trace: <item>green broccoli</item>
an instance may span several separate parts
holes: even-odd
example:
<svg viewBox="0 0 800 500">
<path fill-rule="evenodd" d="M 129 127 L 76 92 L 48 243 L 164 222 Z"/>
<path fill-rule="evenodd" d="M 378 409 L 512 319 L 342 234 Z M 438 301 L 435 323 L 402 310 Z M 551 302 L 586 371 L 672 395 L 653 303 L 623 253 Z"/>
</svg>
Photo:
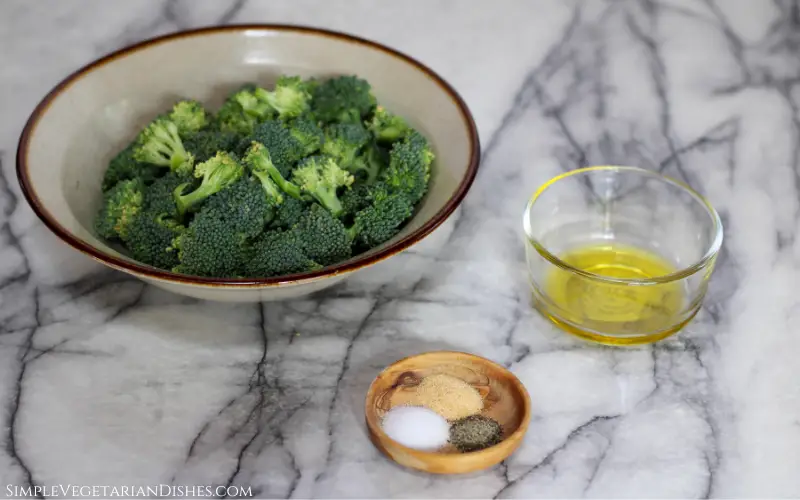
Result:
<svg viewBox="0 0 800 500">
<path fill-rule="evenodd" d="M 265 190 L 269 190 L 267 180 L 271 178 L 274 183 L 284 192 L 295 198 L 300 199 L 303 197 L 299 187 L 286 180 L 273 162 L 271 153 L 261 142 L 252 142 L 244 157 L 244 163 L 249 167 L 251 171 L 264 185 Z"/>
<path fill-rule="evenodd" d="M 384 107 L 380 105 L 376 107 L 372 120 L 369 124 L 369 129 L 375 137 L 377 141 L 387 143 L 395 142 L 403 138 L 410 129 L 410 128 L 404 119 L 396 115 L 389 113 Z"/>
<path fill-rule="evenodd" d="M 258 120 L 262 120 L 275 117 L 274 111 L 270 105 L 262 96 L 266 91 L 258 86 L 254 88 L 241 90 L 234 95 L 234 98 L 238 103 L 246 114 Z"/>
<path fill-rule="evenodd" d="M 344 214 L 351 216 L 373 204 L 373 203 L 390 195 L 391 189 L 386 183 L 379 181 L 373 184 L 368 184 L 364 182 L 355 182 L 352 187 L 344 192 L 341 197 L 342 204 L 344 208 Z"/>
<path fill-rule="evenodd" d="M 260 87 L 255 87 L 243 89 L 236 93 L 234 97 L 244 111 L 249 115 L 259 120 L 277 117 L 283 120 L 295 118 L 308 113 L 311 96 L 309 92 L 311 85 L 305 82 L 299 77 L 280 76 L 277 81 L 273 92 Z"/>
<path fill-rule="evenodd" d="M 349 170 L 354 166 L 356 158 L 359 154 L 361 150 L 370 140 L 370 136 L 364 127 L 359 123 L 336 123 L 328 126 L 325 131 L 325 141 L 322 147 L 322 153 L 332 157 L 340 167 Z"/>
<path fill-rule="evenodd" d="M 404 194 L 393 194 L 378 199 L 371 205 L 358 212 L 355 216 L 353 225 L 349 230 L 350 237 L 363 249 L 368 249 L 381 244 L 393 237 L 398 231 L 401 226 L 413 213 L 413 205 Z"/>
<path fill-rule="evenodd" d="M 127 240 L 129 227 L 133 221 L 141 212 L 144 198 L 143 191 L 144 185 L 140 179 L 131 179 L 119 182 L 104 194 L 102 205 L 94 221 L 95 230 L 99 236 L 109 240 Z"/>
<path fill-rule="evenodd" d="M 203 129 L 208 123 L 208 118 L 207 113 L 203 106 L 198 102 L 194 100 L 183 100 L 178 102 L 174 105 L 168 118 L 177 126 L 178 132 L 182 137 L 186 137 Z"/>
<path fill-rule="evenodd" d="M 196 205 L 236 181 L 243 174 L 243 168 L 235 159 L 225 152 L 219 152 L 216 156 L 196 166 L 194 172 L 195 177 L 203 177 L 200 186 L 187 194 L 183 194 L 184 190 L 189 183 L 180 184 L 174 191 L 174 196 L 179 215 L 182 216 Z"/>
<path fill-rule="evenodd" d="M 148 163 L 164 167 L 169 167 L 173 172 L 182 173 L 190 173 L 194 163 L 194 157 L 185 149 L 176 124 L 167 118 L 158 118 L 152 122 L 139 134 L 133 156 L 136 161 Z"/>
<path fill-rule="evenodd" d="M 351 186 L 354 180 L 354 176 L 339 167 L 332 158 L 324 156 L 313 156 L 305 159 L 293 172 L 293 181 L 300 189 L 304 193 L 312 197 L 337 217 L 343 213 L 343 208 L 337 193 L 340 188 Z"/>
<path fill-rule="evenodd" d="M 324 134 L 322 130 L 316 123 L 309 119 L 305 118 L 300 118 L 293 121 L 290 125 L 290 132 L 294 138 L 300 145 L 302 149 L 302 156 L 308 156 L 318 151 L 322 146 L 324 139 Z"/>
<path fill-rule="evenodd" d="M 283 198 L 283 201 L 277 208 L 270 226 L 272 228 L 282 228 L 287 229 L 293 226 L 297 223 L 307 207 L 306 203 L 290 196 Z"/>
<path fill-rule="evenodd" d="M 295 163 L 303 158 L 303 145 L 297 141 L 286 126 L 278 120 L 267 120 L 257 125 L 251 135 L 246 139 L 242 141 L 237 151 L 240 154 L 244 155 L 254 141 L 263 144 L 269 152 L 272 161 L 283 177 L 288 177 Z"/>
<path fill-rule="evenodd" d="M 194 177 L 178 175 L 171 172 L 159 178 L 144 190 L 144 200 L 143 209 L 157 215 L 161 215 L 178 220 L 179 216 L 177 207 L 174 196 L 174 192 L 179 185 L 188 185 L 193 187 L 198 183 Z"/>
<path fill-rule="evenodd" d="M 372 112 L 376 105 L 376 99 L 372 93 L 370 84 L 366 81 L 355 76 L 340 76 L 327 80 L 316 87 L 312 94 L 311 107 L 316 118 L 324 122 L 360 123 L 364 119 Z"/>
<path fill-rule="evenodd" d="M 382 178 L 390 189 L 396 192 L 406 194 L 412 203 L 417 203 L 423 196 L 427 190 L 430 173 L 430 166 L 434 156 L 426 140 L 417 133 L 411 133 L 403 140 L 394 144 L 390 153 L 390 160 L 388 168 L 383 171 Z"/>
<path fill-rule="evenodd" d="M 103 205 L 93 220 L 98 237 L 120 242 L 134 259 L 145 264 L 190 275 L 213 277 L 264 277 L 306 272 L 337 263 L 392 239 L 413 214 L 415 207 L 428 190 L 434 153 L 426 138 L 401 118 L 378 105 L 368 81 L 347 75 L 323 80 L 304 80 L 297 76 L 280 76 L 271 91 L 249 83 L 230 93 L 216 114 L 210 114 L 198 100 L 182 99 L 152 121 L 133 142 L 110 161 L 103 178 Z"/>
<path fill-rule="evenodd" d="M 435 156 L 427 139 L 420 133 L 416 130 L 410 130 L 406 135 L 404 139 L 419 153 L 426 168 L 429 171 L 431 165 L 435 157 Z"/>
<path fill-rule="evenodd" d="M 238 135 L 244 135 L 252 133 L 254 127 L 258 120 L 253 116 L 245 111 L 241 104 L 238 102 L 237 97 L 242 91 L 248 91 L 252 92 L 256 87 L 252 84 L 246 84 L 230 94 L 221 107 L 215 116 L 211 125 L 213 129 L 227 132 L 231 132 Z"/>
<path fill-rule="evenodd" d="M 381 172 L 389 165 L 389 152 L 376 144 L 369 144 L 365 152 L 358 156 L 348 170 L 358 177 L 357 178 L 367 185 L 371 185 L 375 183 Z"/>
<path fill-rule="evenodd" d="M 298 117 L 304 114 L 308 111 L 311 98 L 310 89 L 316 84 L 313 82 L 305 82 L 300 77 L 294 76 L 280 76 L 277 81 L 274 90 L 270 92 L 260 88 L 255 90 L 256 97 L 263 102 L 266 102 L 272 109 L 276 111 L 280 119 L 289 119 Z"/>
<path fill-rule="evenodd" d="M 301 249 L 295 232 L 289 231 L 274 230 L 264 233 L 252 246 L 249 259 L 245 267 L 246 276 L 263 277 L 278 276 L 320 269 L 322 266 L 306 256 Z"/>
<path fill-rule="evenodd" d="M 369 195 L 369 186 L 363 183 L 355 182 L 351 188 L 344 191 L 340 197 L 343 209 L 342 217 L 346 219 L 368 206 L 371 202 Z"/>
<path fill-rule="evenodd" d="M 215 207 L 204 206 L 194 217 L 189 225 L 172 243 L 171 251 L 177 251 L 179 263 L 173 270 L 179 273 L 190 275 L 212 277 L 236 277 L 244 266 L 247 259 L 246 236 L 240 232 L 232 225 L 229 217 L 222 213 Z"/>
<path fill-rule="evenodd" d="M 144 211 L 136 218 L 130 228 L 126 246 L 133 258 L 148 265 L 163 269 L 171 269 L 178 264 L 178 254 L 171 249 L 172 243 L 186 228 L 165 214 L 160 213 L 158 209 L 152 208 Z"/>
<path fill-rule="evenodd" d="M 327 210 L 318 204 L 312 204 L 310 208 L 302 214 L 299 220 L 291 230 L 296 237 L 298 246 L 307 257 L 323 266 L 330 265 L 344 260 L 352 256 L 351 237 L 344 225 Z"/>
<path fill-rule="evenodd" d="M 187 151 L 192 153 L 197 163 L 204 162 L 213 157 L 220 151 L 233 151 L 239 143 L 240 136 L 234 132 L 230 131 L 219 131 L 206 129 L 191 135 L 184 141 L 184 145 Z"/>
<path fill-rule="evenodd" d="M 224 189 L 209 197 L 204 206 L 214 210 L 228 219 L 230 224 L 236 232 L 242 234 L 247 238 L 253 238 L 262 232 L 266 224 L 272 220 L 274 209 L 277 205 L 276 199 L 265 196 L 261 183 L 249 176 L 243 176 Z"/>
<path fill-rule="evenodd" d="M 282 191 L 272 179 L 267 172 L 261 171 L 257 172 L 253 172 L 255 177 L 260 183 L 263 191 L 262 196 L 269 202 L 270 206 L 276 207 L 284 203 L 285 198 Z"/>
<path fill-rule="evenodd" d="M 129 145 L 110 160 L 108 167 L 103 177 L 102 190 L 106 191 L 112 188 L 120 181 L 132 179 L 141 179 L 144 184 L 152 183 L 159 175 L 163 173 L 161 167 L 137 161 L 134 158 L 134 151 L 136 144 L 135 142 Z"/>
</svg>

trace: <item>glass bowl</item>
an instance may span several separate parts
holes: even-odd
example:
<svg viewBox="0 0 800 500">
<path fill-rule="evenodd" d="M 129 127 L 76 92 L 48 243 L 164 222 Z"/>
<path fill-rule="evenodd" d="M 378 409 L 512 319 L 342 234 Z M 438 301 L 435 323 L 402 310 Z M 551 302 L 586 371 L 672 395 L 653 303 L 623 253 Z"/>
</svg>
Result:
<svg viewBox="0 0 800 500">
<path fill-rule="evenodd" d="M 701 305 L 723 240 L 723 230 L 718 214 L 706 199 L 685 184 L 645 169 L 623 166 L 595 166 L 570 171 L 548 181 L 537 190 L 528 203 L 523 219 L 528 274 L 532 289 L 534 305 L 541 313 L 565 331 L 596 342 L 615 345 L 643 344 L 658 341 L 677 332 L 693 319 Z"/>
</svg>

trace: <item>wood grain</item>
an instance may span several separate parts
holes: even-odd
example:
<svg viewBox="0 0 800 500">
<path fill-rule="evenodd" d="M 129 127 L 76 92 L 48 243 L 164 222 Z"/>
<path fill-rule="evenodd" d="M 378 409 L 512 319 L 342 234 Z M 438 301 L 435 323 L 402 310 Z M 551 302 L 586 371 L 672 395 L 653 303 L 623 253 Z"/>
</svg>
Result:
<svg viewBox="0 0 800 500">
<path fill-rule="evenodd" d="M 530 397 L 521 382 L 510 371 L 484 358 L 463 352 L 447 351 L 436 351 L 402 359 L 392 364 L 376 377 L 367 393 L 365 404 L 365 416 L 370 438 L 375 446 L 394 461 L 404 466 L 435 474 L 454 474 L 471 472 L 488 468 L 502 461 L 515 451 L 521 442 L 530 422 Z M 484 406 L 481 414 L 497 421 L 503 427 L 503 440 L 498 444 L 487 449 L 466 453 L 458 452 L 451 444 L 435 452 L 425 452 L 406 447 L 389 438 L 381 429 L 381 419 L 392 407 L 404 404 L 409 399 L 409 395 L 423 378 L 438 373 L 442 373 L 460 378 L 477 389 L 483 398 Z"/>
</svg>

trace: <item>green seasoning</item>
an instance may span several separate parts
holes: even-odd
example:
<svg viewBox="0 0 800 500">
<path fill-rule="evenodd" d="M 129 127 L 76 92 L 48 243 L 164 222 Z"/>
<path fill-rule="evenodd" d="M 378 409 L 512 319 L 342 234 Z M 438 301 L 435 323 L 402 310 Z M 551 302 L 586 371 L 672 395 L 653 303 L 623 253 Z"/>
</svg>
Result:
<svg viewBox="0 0 800 500">
<path fill-rule="evenodd" d="M 450 441 L 459 451 L 464 452 L 477 451 L 498 444 L 502 439 L 502 428 L 495 420 L 481 415 L 471 415 L 456 421 L 451 425 L 450 432 Z"/>
</svg>

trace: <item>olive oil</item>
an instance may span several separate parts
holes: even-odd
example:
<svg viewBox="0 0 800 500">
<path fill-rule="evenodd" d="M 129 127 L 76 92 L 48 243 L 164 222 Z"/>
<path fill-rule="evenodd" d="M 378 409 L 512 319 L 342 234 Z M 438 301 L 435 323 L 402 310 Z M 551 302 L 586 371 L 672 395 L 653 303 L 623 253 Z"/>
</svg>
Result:
<svg viewBox="0 0 800 500">
<path fill-rule="evenodd" d="M 575 248 L 558 256 L 563 262 L 595 276 L 586 276 L 554 266 L 544 284 L 544 293 L 549 303 L 543 312 L 552 320 L 569 331 L 596 341 L 614 344 L 628 344 L 650 342 L 667 336 L 681 328 L 690 318 L 685 318 L 686 297 L 681 280 L 666 282 L 616 282 L 602 277 L 630 280 L 645 280 L 670 274 L 676 271 L 675 267 L 665 259 L 654 253 L 640 248 L 605 242 Z M 614 332 L 615 336 L 603 335 L 597 332 Z"/>
</svg>

